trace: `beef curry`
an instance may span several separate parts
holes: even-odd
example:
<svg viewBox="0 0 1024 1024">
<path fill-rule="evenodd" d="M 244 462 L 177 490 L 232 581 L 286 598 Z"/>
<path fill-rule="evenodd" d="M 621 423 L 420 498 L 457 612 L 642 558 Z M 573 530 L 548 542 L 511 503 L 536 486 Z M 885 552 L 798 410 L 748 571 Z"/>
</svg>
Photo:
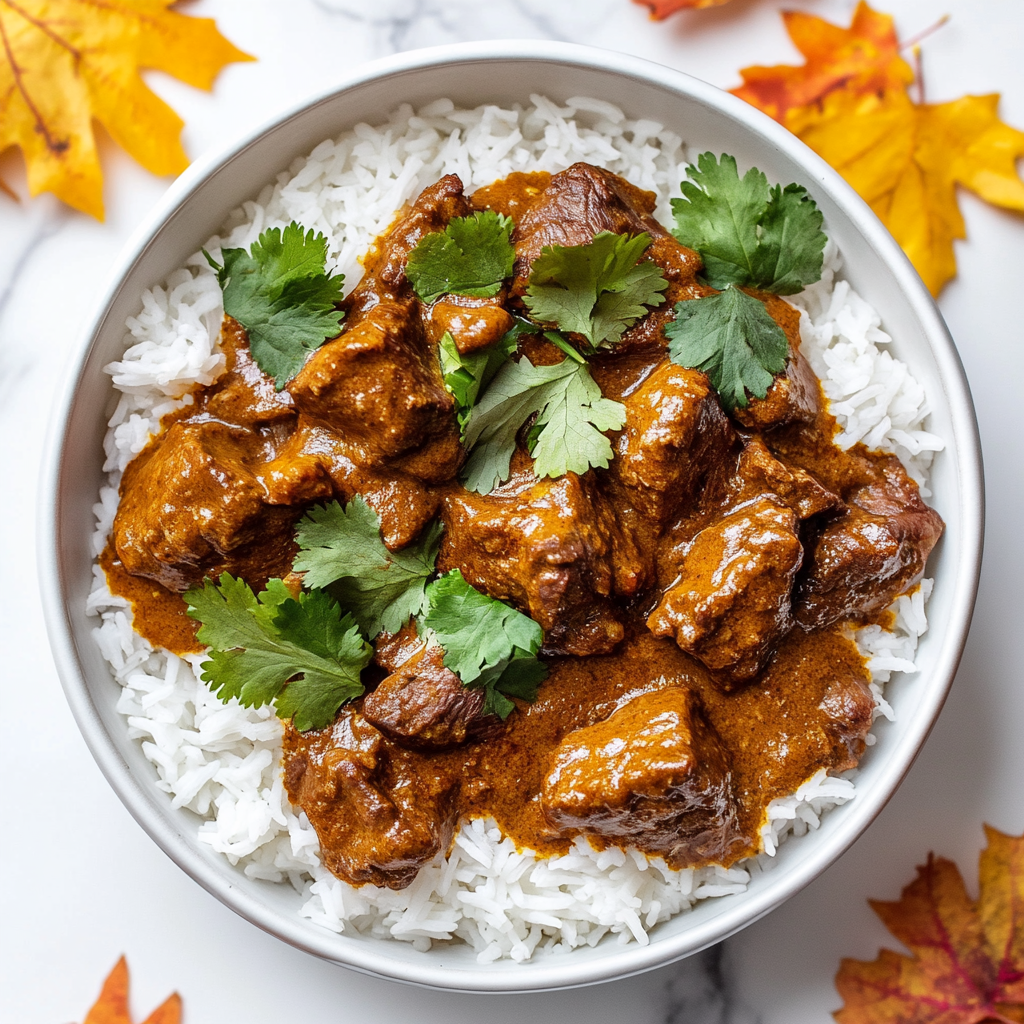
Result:
<svg viewBox="0 0 1024 1024">
<path fill-rule="evenodd" d="M 484 712 L 483 696 L 445 667 L 441 648 L 418 637 L 415 624 L 377 638 L 365 696 L 342 707 L 331 727 L 302 733 L 285 725 L 284 770 L 287 791 L 318 831 L 325 866 L 345 881 L 401 888 L 449 842 L 463 818 L 490 815 L 516 844 L 546 854 L 564 851 L 575 836 L 664 856 L 673 867 L 731 863 L 758 850 L 767 806 L 823 769 L 835 774 L 858 764 L 874 712 L 868 672 L 851 636 L 850 624 L 882 621 L 888 604 L 917 584 L 943 524 L 894 456 L 834 445 L 836 427 L 799 345 L 798 313 L 780 297 L 757 295 L 789 339 L 789 360 L 764 397 L 726 414 L 706 375 L 668 360 L 664 330 L 675 302 L 712 293 L 698 278 L 702 261 L 653 219 L 654 196 L 603 170 L 580 163 L 559 174 L 517 174 L 467 196 L 454 174 L 429 187 L 369 251 L 362 280 L 346 299 L 343 332 L 314 352 L 281 392 L 251 359 L 245 329 L 226 317 L 221 340 L 227 371 L 172 417 L 124 473 L 119 508 L 103 563 L 113 590 L 132 599 L 138 631 L 177 652 L 201 650 L 180 593 L 225 569 L 258 587 L 274 576 L 293 580 L 295 521 L 315 503 L 361 496 L 378 514 L 386 547 L 400 551 L 439 516 L 444 528 L 438 570 L 459 569 L 471 586 L 528 614 L 542 627 L 548 676 L 535 703 L 521 702 L 505 721 Z M 669 282 L 664 301 L 589 364 L 604 396 L 625 404 L 626 425 L 610 434 L 614 456 L 608 468 L 537 479 L 523 428 L 508 480 L 485 495 L 468 490 L 457 479 L 465 458 L 452 397 L 444 386 L 436 349 L 446 332 L 462 354 L 484 349 L 508 334 L 521 307 L 531 264 L 545 245 L 583 245 L 601 231 L 651 234 L 647 254 Z M 515 273 L 495 299 L 447 295 L 428 305 L 416 297 L 404 272 L 408 254 L 424 236 L 475 210 L 495 210 L 514 219 Z M 518 350 L 538 366 L 566 356 L 537 333 L 521 337 Z"/>
</svg>

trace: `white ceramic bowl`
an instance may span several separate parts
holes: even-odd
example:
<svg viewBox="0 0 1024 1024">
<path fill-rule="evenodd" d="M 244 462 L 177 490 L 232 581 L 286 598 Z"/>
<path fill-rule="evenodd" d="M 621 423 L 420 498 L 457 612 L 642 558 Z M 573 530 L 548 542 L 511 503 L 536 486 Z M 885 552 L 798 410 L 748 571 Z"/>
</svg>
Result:
<svg viewBox="0 0 1024 1024">
<path fill-rule="evenodd" d="M 364 972 L 433 987 L 467 991 L 520 992 L 577 986 L 635 974 L 686 956 L 730 935 L 777 907 L 831 864 L 869 825 L 902 780 L 937 717 L 958 665 L 974 603 L 983 537 L 982 467 L 974 409 L 958 355 L 934 303 L 907 259 L 863 201 L 828 166 L 788 132 L 744 102 L 684 74 L 631 57 L 577 46 L 530 41 L 470 44 L 413 52 L 361 67 L 332 89 L 193 165 L 174 185 L 128 246 L 85 336 L 58 403 L 44 477 L 40 562 L 48 629 L 60 676 L 81 730 L 105 776 L 137 820 L 176 863 L 238 914 L 299 948 Z M 401 101 L 420 105 L 443 96 L 461 105 L 524 102 L 536 91 L 558 100 L 581 94 L 612 101 L 632 117 L 650 117 L 671 127 L 694 149 L 733 153 L 743 165 L 757 165 L 773 180 L 808 185 L 845 257 L 847 278 L 880 312 L 897 354 L 927 389 L 932 411 L 930 429 L 948 441 L 933 471 L 934 503 L 946 521 L 946 532 L 930 563 L 936 584 L 929 608 L 931 627 L 918 649 L 919 674 L 901 680 L 888 695 L 898 716 L 863 762 L 856 800 L 829 813 L 818 831 L 782 846 L 775 871 L 755 877 L 744 894 L 707 901 L 655 929 L 648 946 L 607 943 L 522 965 L 509 962 L 478 965 L 470 948 L 458 943 L 421 953 L 398 941 L 335 935 L 297 916 L 298 900 L 291 888 L 250 880 L 196 840 L 197 820 L 154 786 L 154 773 L 115 707 L 118 690 L 90 633 L 95 624 L 84 612 L 91 579 L 92 507 L 102 480 L 102 440 L 115 393 L 101 367 L 122 353 L 125 318 L 136 311 L 142 291 L 182 264 L 240 202 L 255 195 L 295 158 L 360 121 L 381 122 Z"/>
</svg>

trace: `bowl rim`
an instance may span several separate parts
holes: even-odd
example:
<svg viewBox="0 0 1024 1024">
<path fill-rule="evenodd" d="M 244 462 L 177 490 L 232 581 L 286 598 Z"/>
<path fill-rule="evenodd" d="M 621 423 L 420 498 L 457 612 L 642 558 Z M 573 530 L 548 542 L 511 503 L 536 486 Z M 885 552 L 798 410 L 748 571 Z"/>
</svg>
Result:
<svg viewBox="0 0 1024 1024">
<path fill-rule="evenodd" d="M 68 362 L 55 397 L 40 479 L 38 560 L 44 616 L 56 667 L 73 715 L 98 766 L 133 817 L 170 858 L 205 889 L 248 921 L 298 948 L 366 974 L 435 989 L 482 993 L 525 993 L 571 988 L 632 976 L 684 958 L 730 936 L 774 909 L 825 870 L 864 832 L 902 782 L 937 719 L 957 669 L 969 629 L 980 574 L 984 529 L 984 483 L 979 431 L 968 382 L 954 344 L 934 300 L 899 246 L 867 205 L 834 170 L 783 127 L 742 100 L 685 73 L 642 58 L 578 44 L 532 40 L 503 40 L 454 44 L 409 51 L 363 64 L 329 86 L 273 115 L 242 135 L 203 154 L 172 184 L 125 245 Z M 363 949 L 337 945 L 336 934 L 311 928 L 297 914 L 291 922 L 229 880 L 224 871 L 190 851 L 150 799 L 151 779 L 138 780 L 116 750 L 91 699 L 76 652 L 69 613 L 64 600 L 65 574 L 59 555 L 62 457 L 76 390 L 83 378 L 86 362 L 124 277 L 174 211 L 186 204 L 207 178 L 274 128 L 351 89 L 388 76 L 439 67 L 511 60 L 547 62 L 616 74 L 696 99 L 736 122 L 768 146 L 796 156 L 820 188 L 858 223 L 863 237 L 893 275 L 929 343 L 946 393 L 960 474 L 961 557 L 956 567 L 957 586 L 950 600 L 950 624 L 942 640 L 929 694 L 886 766 L 890 785 L 859 793 L 851 824 L 824 837 L 777 881 L 688 930 L 645 945 L 624 945 L 615 955 L 574 964 L 562 956 L 516 970 L 442 968 L 425 958 L 422 963 L 382 959 L 370 944 Z"/>
</svg>

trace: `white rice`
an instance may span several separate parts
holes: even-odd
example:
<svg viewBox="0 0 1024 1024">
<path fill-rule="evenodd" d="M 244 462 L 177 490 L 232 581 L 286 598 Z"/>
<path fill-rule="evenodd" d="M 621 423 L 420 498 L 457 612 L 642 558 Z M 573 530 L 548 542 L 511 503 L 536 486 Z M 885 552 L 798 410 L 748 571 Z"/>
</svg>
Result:
<svg viewBox="0 0 1024 1024">
<path fill-rule="evenodd" d="M 619 942 L 647 943 L 649 929 L 702 899 L 737 894 L 784 839 L 817 828 L 821 813 L 854 797 L 854 782 L 818 773 L 789 797 L 771 802 L 762 832 L 763 854 L 739 866 L 672 871 L 660 860 L 629 850 L 596 851 L 581 837 L 566 855 L 545 859 L 516 849 L 489 820 L 465 823 L 447 857 L 440 855 L 403 891 L 348 886 L 321 867 L 315 833 L 304 816 L 295 813 L 284 791 L 281 770 L 281 726 L 271 708 L 251 709 L 221 703 L 197 677 L 202 655 L 181 658 L 152 646 L 132 631 L 130 603 L 111 595 L 98 565 L 87 610 L 101 619 L 95 637 L 122 690 L 117 705 L 175 808 L 186 808 L 202 818 L 198 837 L 252 878 L 290 882 L 301 895 L 297 911 L 328 929 L 392 937 L 425 950 L 436 940 L 464 939 L 482 961 L 530 959 L 538 950 L 563 951 L 616 935 Z M 466 112 L 441 99 L 416 112 L 404 105 L 383 126 L 360 125 L 295 162 L 253 202 L 246 202 L 205 247 L 217 258 L 222 246 L 248 246 L 267 227 L 296 221 L 327 236 L 330 262 L 353 286 L 360 274 L 358 258 L 404 204 L 444 173 L 458 173 L 469 191 L 517 170 L 561 170 L 579 159 L 609 168 L 659 195 L 658 216 L 665 222 L 689 157 L 680 138 L 653 121 L 630 121 L 612 104 L 578 97 L 561 106 L 536 95 L 527 109 L 485 106 Z M 223 310 L 217 279 L 199 251 L 165 281 L 144 293 L 138 315 L 128 319 L 125 355 L 107 368 L 121 396 L 105 439 L 107 485 L 100 491 L 94 549 L 98 557 L 109 535 L 122 471 L 170 411 L 189 401 L 188 389 L 214 380 L 225 365 L 217 346 Z M 800 308 L 803 349 L 820 378 L 840 425 L 839 445 L 860 442 L 896 453 L 925 492 L 931 458 L 944 444 L 922 427 L 929 412 L 925 394 L 903 363 L 890 357 L 877 313 L 841 279 L 839 254 L 830 242 L 823 279 L 791 300 Z M 925 609 L 930 580 L 897 601 L 892 632 L 871 625 L 854 634 L 872 674 L 877 716 L 893 717 L 882 690 L 894 672 L 913 672 L 917 641 L 927 628 Z"/>
</svg>

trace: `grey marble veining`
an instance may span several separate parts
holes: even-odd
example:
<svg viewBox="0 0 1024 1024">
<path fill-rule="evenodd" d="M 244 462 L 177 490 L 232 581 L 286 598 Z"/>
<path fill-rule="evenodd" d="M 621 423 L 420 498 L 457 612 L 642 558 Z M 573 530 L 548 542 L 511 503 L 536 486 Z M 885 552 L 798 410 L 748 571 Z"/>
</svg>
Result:
<svg viewBox="0 0 1024 1024">
<path fill-rule="evenodd" d="M 6 408 L 10 392 L 22 384 L 34 363 L 42 358 L 43 354 L 39 349 L 18 338 L 8 325 L 8 311 L 39 250 L 70 221 L 73 214 L 51 196 L 45 194 L 25 207 L 18 232 L 13 233 L 0 253 L 0 408 Z"/>
<path fill-rule="evenodd" d="M 737 991 L 733 973 L 729 942 L 723 942 L 674 965 L 663 972 L 667 976 L 662 993 L 664 1001 L 664 1024 L 761 1024 L 762 1018 L 747 1006 Z"/>
<path fill-rule="evenodd" d="M 619 6 L 623 0 L 454 0 L 378 0 L 371 7 L 363 0 L 311 0 L 319 9 L 371 28 L 382 51 L 394 53 L 416 47 L 491 38 L 539 38 L 562 41 L 585 42 L 588 35 L 605 20 L 613 5 Z"/>
</svg>

